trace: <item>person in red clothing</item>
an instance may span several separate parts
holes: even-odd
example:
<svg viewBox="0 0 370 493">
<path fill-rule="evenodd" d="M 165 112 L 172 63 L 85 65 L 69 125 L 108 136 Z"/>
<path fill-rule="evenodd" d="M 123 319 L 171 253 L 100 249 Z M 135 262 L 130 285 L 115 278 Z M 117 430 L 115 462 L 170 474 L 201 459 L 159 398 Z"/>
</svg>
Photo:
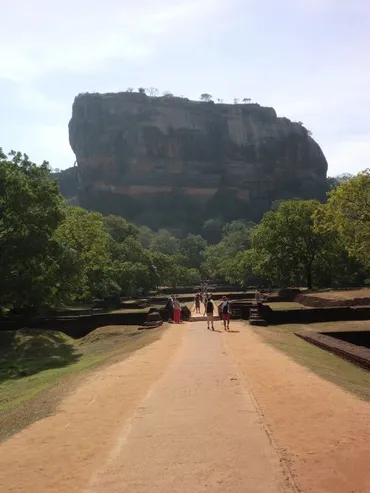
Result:
<svg viewBox="0 0 370 493">
<path fill-rule="evenodd" d="M 174 322 L 176 323 L 180 323 L 181 321 L 181 306 L 179 301 L 176 296 L 173 301 L 174 313 Z"/>
</svg>

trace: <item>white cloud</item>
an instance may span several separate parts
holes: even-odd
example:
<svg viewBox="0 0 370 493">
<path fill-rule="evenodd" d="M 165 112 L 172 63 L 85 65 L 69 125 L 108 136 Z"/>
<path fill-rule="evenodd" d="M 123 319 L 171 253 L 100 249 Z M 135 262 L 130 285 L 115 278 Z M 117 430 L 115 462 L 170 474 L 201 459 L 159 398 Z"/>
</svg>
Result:
<svg viewBox="0 0 370 493">
<path fill-rule="evenodd" d="M 152 2 L 140 0 L 136 2 L 113 0 L 102 2 L 96 0 L 91 2 L 66 0 L 56 8 L 54 3 L 43 0 L 37 0 L 31 3 L 26 0 L 13 4 L 9 4 L 6 14 L 7 21 L 0 31 L 0 42 L 2 49 L 0 56 L 0 75 L 17 80 L 25 80 L 41 73 L 60 68 L 82 72 L 94 68 L 108 58 L 125 60 L 132 63 L 146 59 L 152 54 L 163 37 L 170 32 L 174 32 L 190 21 L 194 24 L 198 20 L 212 19 L 221 11 L 231 8 L 232 2 L 224 6 L 207 0 L 183 0 L 174 4 L 171 0 Z M 14 26 L 18 26 L 14 37 Z"/>
</svg>

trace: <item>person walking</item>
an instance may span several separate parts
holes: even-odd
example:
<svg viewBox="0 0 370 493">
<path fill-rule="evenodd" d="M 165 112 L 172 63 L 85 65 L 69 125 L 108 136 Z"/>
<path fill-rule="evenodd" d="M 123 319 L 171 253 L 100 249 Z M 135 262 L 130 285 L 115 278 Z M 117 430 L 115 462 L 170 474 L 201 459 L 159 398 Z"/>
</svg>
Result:
<svg viewBox="0 0 370 493">
<path fill-rule="evenodd" d="M 174 322 L 177 324 L 181 322 L 181 306 L 179 300 L 175 297 L 173 302 L 174 312 Z"/>
<path fill-rule="evenodd" d="M 210 323 L 211 325 L 211 329 L 214 330 L 214 304 L 211 296 L 210 295 L 207 301 L 206 308 L 207 325 L 207 329 L 210 329 Z"/>
<path fill-rule="evenodd" d="M 168 320 L 171 324 L 173 322 L 174 318 L 174 295 L 170 296 L 165 307 L 166 310 L 168 310 Z"/>
<path fill-rule="evenodd" d="M 223 296 L 221 306 L 220 304 L 221 313 L 222 321 L 223 319 L 224 330 L 229 331 L 230 325 L 231 312 L 230 308 L 230 304 L 226 296 Z"/>
<path fill-rule="evenodd" d="M 201 294 L 198 292 L 195 297 L 195 310 L 196 314 L 200 314 L 200 308 L 201 298 Z"/>
<path fill-rule="evenodd" d="M 207 301 L 208 303 L 209 296 L 207 292 L 206 292 L 203 297 L 204 311 L 204 316 L 206 315 Z"/>
</svg>

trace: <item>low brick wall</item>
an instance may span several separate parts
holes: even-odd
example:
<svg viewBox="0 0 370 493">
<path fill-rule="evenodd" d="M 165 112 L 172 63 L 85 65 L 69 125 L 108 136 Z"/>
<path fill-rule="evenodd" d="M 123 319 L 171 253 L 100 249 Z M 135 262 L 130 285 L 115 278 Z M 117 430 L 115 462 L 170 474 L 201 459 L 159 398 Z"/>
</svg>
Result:
<svg viewBox="0 0 370 493">
<path fill-rule="evenodd" d="M 290 324 L 305 324 L 323 322 L 354 320 L 370 320 L 370 306 L 350 307 L 336 307 L 314 308 L 301 309 L 275 310 L 269 306 L 264 304 L 260 305 L 261 315 L 269 325 Z M 231 301 L 231 307 L 234 318 L 241 318 L 245 320 L 249 320 L 249 314 L 252 303 L 245 302 Z"/>
<path fill-rule="evenodd" d="M 19 317 L 0 318 L 0 330 L 16 330 L 22 328 L 31 328 L 49 330 L 58 330 L 74 338 L 80 338 L 99 327 L 111 325 L 131 325 L 140 326 L 146 321 L 147 312 L 134 312 L 130 313 L 105 313 L 88 315 L 61 317 L 37 317 L 33 318 Z M 288 324 L 305 324 L 323 322 L 353 320 L 370 320 L 370 306 L 312 308 L 293 310 L 274 310 L 264 304 L 261 309 L 261 315 L 269 325 Z M 251 303 L 231 302 L 232 318 L 241 318 L 248 321 Z M 162 308 L 159 312 L 163 321 L 168 321 L 168 311 Z"/>
<path fill-rule="evenodd" d="M 131 313 L 108 313 L 93 315 L 87 315 L 77 316 L 48 318 L 44 317 L 29 318 L 19 317 L 0 318 L 0 330 L 15 330 L 23 328 L 51 330 L 58 330 L 74 338 L 78 338 L 83 337 L 96 328 L 111 325 L 128 325 L 141 326 L 145 321 L 148 314 L 144 312 L 135 312 Z"/>
<path fill-rule="evenodd" d="M 312 307 L 337 307 L 366 306 L 370 306 L 370 298 L 362 297 L 363 298 L 341 299 L 327 298 L 319 296 L 304 294 L 299 294 L 295 299 L 296 302 L 300 303 L 305 306 Z"/>
<path fill-rule="evenodd" d="M 294 333 L 300 338 L 347 360 L 365 369 L 370 370 L 370 350 L 366 348 L 343 341 L 331 337 L 331 333 L 329 332 L 318 333 L 309 331 L 300 331 Z"/>
<path fill-rule="evenodd" d="M 323 322 L 348 321 L 351 320 L 370 320 L 370 306 L 358 307 L 336 307 L 314 308 L 291 310 L 272 310 L 269 306 L 263 305 L 262 312 L 262 316 L 269 325 L 288 324 L 305 324 Z"/>
</svg>

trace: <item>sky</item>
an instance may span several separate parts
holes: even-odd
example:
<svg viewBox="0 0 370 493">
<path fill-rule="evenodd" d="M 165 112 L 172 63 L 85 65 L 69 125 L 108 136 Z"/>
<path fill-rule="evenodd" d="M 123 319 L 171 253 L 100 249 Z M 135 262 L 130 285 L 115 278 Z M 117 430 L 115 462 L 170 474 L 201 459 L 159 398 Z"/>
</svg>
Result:
<svg viewBox="0 0 370 493">
<path fill-rule="evenodd" d="M 154 87 L 193 99 L 205 92 L 231 103 L 234 98 L 250 98 L 261 105 L 274 107 L 279 115 L 303 122 L 323 149 L 329 164 L 328 174 L 356 173 L 370 166 L 370 0 L 77 0 L 50 1 L 43 0 L 1 0 L 0 61 L 0 145 L 6 153 L 12 149 L 26 152 L 34 162 L 48 160 L 53 168 L 63 169 L 73 165 L 75 158 L 68 141 L 68 126 L 74 97 L 81 92 L 119 92 L 131 87 Z"/>
</svg>

